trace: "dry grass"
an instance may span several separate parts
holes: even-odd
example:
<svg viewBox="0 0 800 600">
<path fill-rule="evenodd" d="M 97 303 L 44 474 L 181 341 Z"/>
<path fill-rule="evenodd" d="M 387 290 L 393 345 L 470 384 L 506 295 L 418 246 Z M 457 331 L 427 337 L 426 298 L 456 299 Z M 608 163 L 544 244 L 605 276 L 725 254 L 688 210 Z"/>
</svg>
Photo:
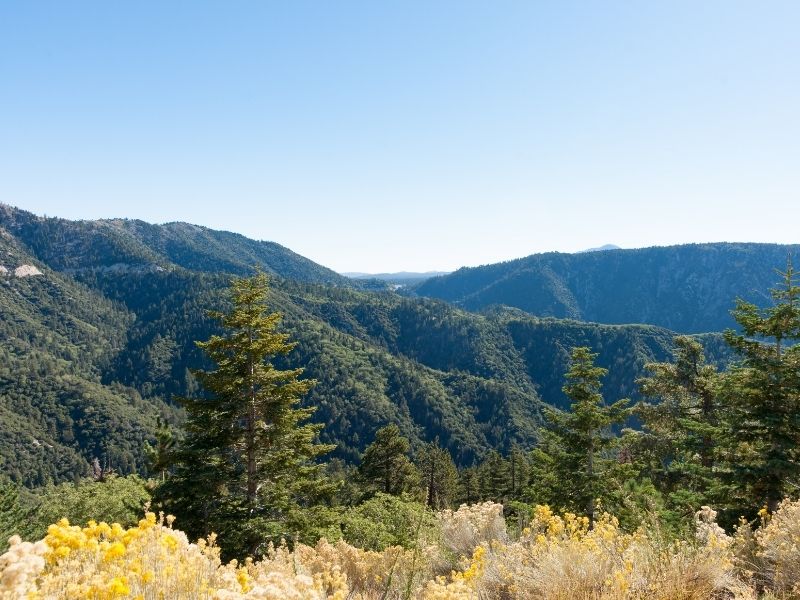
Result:
<svg viewBox="0 0 800 600">
<path fill-rule="evenodd" d="M 530 525 L 516 540 L 509 540 L 500 505 L 485 503 L 439 514 L 440 545 L 411 551 L 396 546 L 379 552 L 361 550 L 341 541 L 332 545 L 323 539 L 314 546 L 299 545 L 292 551 L 285 547 L 273 548 L 262 561 L 222 564 L 213 539 L 190 543 L 182 532 L 172 528 L 172 518 L 159 519 L 150 512 L 137 526 L 129 529 L 103 523 L 77 527 L 63 521 L 50 527 L 47 538 L 33 544 L 12 537 L 10 550 L 0 557 L 0 599 L 44 598 L 231 599 L 379 600 L 420 598 L 426 600 L 621 600 L 625 599 L 674 600 L 800 598 L 800 502 L 785 501 L 778 512 L 755 529 L 743 524 L 734 536 L 728 536 L 715 523 L 713 510 L 705 509 L 697 514 L 696 540 L 668 542 L 652 531 L 623 532 L 612 515 L 602 515 L 592 530 L 584 518 L 570 514 L 556 515 L 546 507 L 537 507 Z"/>
</svg>

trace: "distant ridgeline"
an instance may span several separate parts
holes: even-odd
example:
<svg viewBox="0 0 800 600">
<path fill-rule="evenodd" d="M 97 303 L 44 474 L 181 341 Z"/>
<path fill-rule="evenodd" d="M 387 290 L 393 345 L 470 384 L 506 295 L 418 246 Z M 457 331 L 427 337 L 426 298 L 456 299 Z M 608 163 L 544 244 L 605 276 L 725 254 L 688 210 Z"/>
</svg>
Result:
<svg viewBox="0 0 800 600">
<path fill-rule="evenodd" d="M 400 295 L 349 279 L 275 244 L 183 223 L 154 225 L 132 220 L 72 221 L 41 217 L 0 204 L 0 358 L 0 472 L 30 486 L 88 475 L 92 459 L 120 472 L 144 471 L 146 441 L 152 441 L 158 417 L 177 424 L 181 418 L 172 396 L 199 393 L 189 369 L 208 367 L 193 341 L 209 338 L 215 327 L 205 311 L 222 307 L 231 274 L 250 273 L 255 264 L 273 276 L 270 308 L 284 313 L 283 327 L 299 343 L 284 364 L 306 368 L 305 376 L 320 380 L 306 401 L 318 407 L 314 419 L 325 423 L 322 441 L 338 443 L 336 455 L 355 462 L 380 426 L 394 421 L 415 446 L 437 437 L 460 465 L 468 465 L 491 450 L 534 442 L 545 403 L 562 407 L 568 402 L 561 390 L 571 347 L 585 344 L 600 354 L 598 364 L 611 370 L 603 386 L 607 399 L 636 395 L 635 383 L 647 361 L 670 359 L 673 333 L 658 324 L 682 331 L 717 331 L 730 324 L 728 313 L 736 296 L 759 299 L 775 281 L 771 269 L 785 266 L 787 247 L 754 244 L 689 246 L 567 255 L 541 255 L 488 267 L 467 269 L 420 284 L 417 293 L 460 303 L 459 309 L 441 300 Z M 723 363 L 728 355 L 719 334 L 702 335 L 710 360 Z M 518 309 L 541 315 L 621 323 L 627 321 L 651 325 L 603 325 L 535 316 Z M 501 304 L 519 308 L 494 307 L 479 314 L 464 311 Z M 11 274 L 25 265 L 27 277 Z"/>
<path fill-rule="evenodd" d="M 774 269 L 785 268 L 788 255 L 800 260 L 800 245 L 740 243 L 713 243 L 625 250 L 618 249 L 570 254 L 554 253 L 538 254 L 516 260 L 472 268 L 463 268 L 449 275 L 430 279 L 417 285 L 413 290 L 419 295 L 446 300 L 469 310 L 480 310 L 493 305 L 516 307 L 534 315 L 607 323 L 648 323 L 684 333 L 721 331 L 735 325 L 729 313 L 736 297 L 761 305 L 770 303 L 769 290 L 779 280 Z"/>
</svg>

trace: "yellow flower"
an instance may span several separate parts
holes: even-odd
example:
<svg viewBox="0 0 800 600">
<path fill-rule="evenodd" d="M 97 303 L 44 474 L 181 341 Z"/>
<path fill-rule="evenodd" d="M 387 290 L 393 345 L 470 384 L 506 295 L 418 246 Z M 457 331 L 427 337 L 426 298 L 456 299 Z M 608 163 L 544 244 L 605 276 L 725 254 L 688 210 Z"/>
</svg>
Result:
<svg viewBox="0 0 800 600">
<path fill-rule="evenodd" d="M 118 541 L 111 544 L 105 551 L 103 557 L 104 561 L 111 561 L 119 558 L 125 555 L 126 549 L 123 543 Z"/>
<path fill-rule="evenodd" d="M 246 593 L 251 589 L 250 582 L 250 578 L 245 567 L 240 567 L 242 568 L 237 569 L 236 577 L 239 584 L 242 592 Z"/>
<path fill-rule="evenodd" d="M 173 552 L 177 549 L 178 545 L 177 539 L 171 535 L 166 535 L 161 538 L 161 543 L 168 551 Z"/>
<path fill-rule="evenodd" d="M 115 577 L 110 581 L 108 586 L 107 591 L 112 597 L 117 596 L 124 596 L 130 594 L 130 589 L 128 585 L 128 581 L 127 577 Z"/>
</svg>

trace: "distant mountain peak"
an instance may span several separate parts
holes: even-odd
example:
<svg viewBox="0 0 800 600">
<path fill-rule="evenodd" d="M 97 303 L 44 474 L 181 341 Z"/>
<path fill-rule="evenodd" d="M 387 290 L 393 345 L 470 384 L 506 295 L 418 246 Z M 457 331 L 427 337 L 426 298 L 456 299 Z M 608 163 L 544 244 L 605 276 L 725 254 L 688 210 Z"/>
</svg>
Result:
<svg viewBox="0 0 800 600">
<path fill-rule="evenodd" d="M 583 253 L 603 251 L 614 250 L 619 250 L 623 248 L 614 244 L 604 244 L 604 245 L 583 250 L 577 253 Z"/>
</svg>

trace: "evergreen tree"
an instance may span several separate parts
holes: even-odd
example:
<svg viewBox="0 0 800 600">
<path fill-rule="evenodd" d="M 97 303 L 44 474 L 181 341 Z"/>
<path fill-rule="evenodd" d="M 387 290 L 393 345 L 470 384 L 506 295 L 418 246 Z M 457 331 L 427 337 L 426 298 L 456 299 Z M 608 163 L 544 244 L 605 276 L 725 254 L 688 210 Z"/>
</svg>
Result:
<svg viewBox="0 0 800 600">
<path fill-rule="evenodd" d="M 418 473 L 408 457 L 410 446 L 409 440 L 401 435 L 399 427 L 395 424 L 390 424 L 376 431 L 375 440 L 365 450 L 359 469 L 361 479 L 375 490 L 388 494 L 398 495 L 415 487 L 418 477 Z"/>
<path fill-rule="evenodd" d="M 653 401 L 638 403 L 636 413 L 643 421 L 643 433 L 638 436 L 636 447 L 648 460 L 645 470 L 659 490 L 669 498 L 671 504 L 683 514 L 692 514 L 703 504 L 717 504 L 721 493 L 715 467 L 718 459 L 721 430 L 716 386 L 720 377 L 713 366 L 706 364 L 702 344 L 689 336 L 675 336 L 674 362 L 652 363 L 645 365 L 650 374 L 637 382 L 644 397 Z"/>
<path fill-rule="evenodd" d="M 0 476 L 0 553 L 4 553 L 7 549 L 7 541 L 9 537 L 22 531 L 24 523 L 28 521 L 29 517 L 22 508 L 19 497 L 20 493 L 19 487 L 4 476 Z"/>
<path fill-rule="evenodd" d="M 474 504 L 482 499 L 480 495 L 480 480 L 477 468 L 473 466 L 462 469 L 459 473 L 459 478 L 457 490 L 457 499 L 458 503 Z"/>
<path fill-rule="evenodd" d="M 425 445 L 419 453 L 416 460 L 420 474 L 420 483 L 424 487 L 426 500 L 429 507 L 437 510 L 449 507 L 455 498 L 458 481 L 458 472 L 449 451 L 439 446 L 437 441 Z"/>
<path fill-rule="evenodd" d="M 585 347 L 575 347 L 571 354 L 572 364 L 566 375 L 567 382 L 562 391 L 572 400 L 570 412 L 564 413 L 550 408 L 546 413 L 548 423 L 543 435 L 543 443 L 540 448 L 540 464 L 534 466 L 534 471 L 551 466 L 553 471 L 549 479 L 550 489 L 544 491 L 553 495 L 551 503 L 557 506 L 564 506 L 573 510 L 584 511 L 592 524 L 594 523 L 596 500 L 604 496 L 610 485 L 605 479 L 610 473 L 614 465 L 613 457 L 609 456 L 609 450 L 618 442 L 611 430 L 611 426 L 623 422 L 630 412 L 627 398 L 606 406 L 600 391 L 602 377 L 608 373 L 606 369 L 595 366 L 594 361 L 597 355 Z"/>
<path fill-rule="evenodd" d="M 562 440 L 555 432 L 550 429 L 554 424 L 553 419 L 546 413 L 544 418 L 548 419 L 540 432 L 540 439 L 529 455 L 529 484 L 522 492 L 523 501 L 530 504 L 542 504 L 557 508 L 572 507 L 570 482 L 563 480 L 570 470 L 566 468 L 569 457 Z"/>
<path fill-rule="evenodd" d="M 511 498 L 518 499 L 528 484 L 530 475 L 530 467 L 528 459 L 525 454 L 519 446 L 514 444 L 507 460 L 509 467 L 510 489 Z"/>
<path fill-rule="evenodd" d="M 736 448 L 730 466 L 732 477 L 745 504 L 764 503 L 770 512 L 774 512 L 782 498 L 800 484 L 800 344 L 791 344 L 800 338 L 800 287 L 795 283 L 796 273 L 789 259 L 780 288 L 770 290 L 775 305 L 762 310 L 753 304 L 738 300 L 732 313 L 742 330 L 742 335 L 728 329 L 724 338 L 741 357 L 741 363 L 732 369 L 724 381 L 723 395 L 732 412 L 730 433 Z"/>
<path fill-rule="evenodd" d="M 497 502 L 503 503 L 507 500 L 511 488 L 510 471 L 508 462 L 502 456 L 498 451 L 491 450 L 484 461 L 479 465 L 478 470 L 480 485 L 480 491 L 482 500 L 491 500 Z"/>
<path fill-rule="evenodd" d="M 145 444 L 145 454 L 148 460 L 148 469 L 150 473 L 159 475 L 162 482 L 165 481 L 167 472 L 171 466 L 173 461 L 172 454 L 174 450 L 176 441 L 172 428 L 160 417 L 158 417 L 155 434 L 156 444 L 153 446 L 148 443 Z"/>
<path fill-rule="evenodd" d="M 176 472 L 163 487 L 161 495 L 170 500 L 185 527 L 194 535 L 202 535 L 211 530 L 220 533 L 226 554 L 262 554 L 268 542 L 297 538 L 313 539 L 314 507 L 331 494 L 333 486 L 323 477 L 318 459 L 334 447 L 316 442 L 321 425 L 307 423 L 315 408 L 300 406 L 301 397 L 314 385 L 314 381 L 298 379 L 303 369 L 278 370 L 271 362 L 277 356 L 288 354 L 296 344 L 289 342 L 289 335 L 276 330 L 282 315 L 266 312 L 267 278 L 262 272 L 252 277 L 234 279 L 230 289 L 232 308 L 228 313 L 212 313 L 221 323 L 225 333 L 197 343 L 217 366 L 214 371 L 193 371 L 195 376 L 208 393 L 207 397 L 180 399 L 187 412 L 186 436 L 176 454 Z"/>
</svg>

